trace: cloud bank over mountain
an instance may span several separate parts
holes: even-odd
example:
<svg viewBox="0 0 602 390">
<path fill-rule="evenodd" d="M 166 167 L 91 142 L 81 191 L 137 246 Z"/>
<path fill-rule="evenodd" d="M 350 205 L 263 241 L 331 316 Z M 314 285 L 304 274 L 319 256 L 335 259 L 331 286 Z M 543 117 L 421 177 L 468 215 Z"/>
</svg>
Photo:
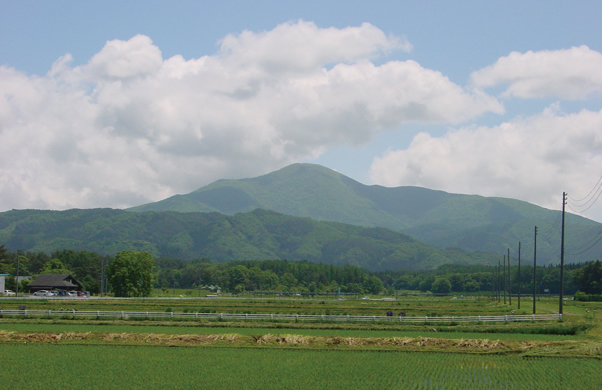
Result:
<svg viewBox="0 0 602 390">
<path fill-rule="evenodd" d="M 570 211 L 579 212 L 588 211 L 587 216 L 602 221 L 602 206 L 596 203 L 602 190 L 595 184 L 602 174 L 602 111 L 583 109 L 570 113 L 564 113 L 558 100 L 539 114 L 517 117 L 496 126 L 480 126 L 458 127 L 437 138 L 425 133 L 417 134 L 408 148 L 392 150 L 375 159 L 371 169 L 371 177 L 374 182 L 389 186 L 415 185 L 461 193 L 471 193 L 489 196 L 502 196 L 522 199 L 550 208 L 559 209 L 562 204 L 562 192 L 567 191 L 581 201 L 568 202 Z M 500 94 L 500 99 L 561 99 L 586 103 L 588 98 L 602 96 L 602 54 L 583 46 L 562 50 L 519 53 L 515 52 L 501 58 L 494 64 L 471 74 L 471 83 L 476 89 L 505 88 Z"/>
<path fill-rule="evenodd" d="M 503 113 L 503 106 L 492 96 L 456 85 L 438 71 L 424 68 L 414 61 L 383 61 L 391 51 L 409 52 L 413 47 L 405 38 L 386 35 L 375 26 L 365 23 L 358 27 L 320 28 L 310 22 L 298 21 L 280 25 L 270 31 L 258 32 L 245 31 L 224 37 L 215 54 L 187 60 L 180 56 L 164 59 L 159 48 L 147 36 L 137 35 L 126 41 L 111 40 L 85 64 L 72 67 L 69 53 L 56 61 L 45 76 L 28 75 L 10 67 L 0 67 L 0 208 L 18 208 L 123 207 L 163 198 L 178 192 L 185 192 L 222 177 L 241 177 L 263 173 L 300 160 L 318 156 L 331 146 L 366 143 L 375 133 L 397 129 L 406 122 L 458 123 L 487 112 Z"/>
<path fill-rule="evenodd" d="M 522 199 L 554 209 L 560 209 L 562 192 L 570 185 L 578 198 L 580 194 L 586 195 L 596 183 L 591 180 L 600 177 L 602 162 L 602 111 L 596 112 L 584 110 L 574 114 L 564 114 L 558 111 L 557 105 L 553 105 L 539 115 L 526 118 L 519 118 L 494 127 L 471 127 L 454 130 L 441 137 L 433 137 L 425 133 L 417 134 L 408 148 L 404 150 L 391 150 L 383 156 L 375 159 L 371 169 L 372 180 L 387 186 L 414 185 L 462 193 L 508 197 Z"/>
<path fill-rule="evenodd" d="M 586 194 L 601 174 L 602 112 L 588 108 L 575 112 L 563 113 L 564 101 L 586 104 L 602 96 L 602 54 L 585 46 L 546 51 L 513 52 L 468 75 L 466 86 L 456 84 L 438 70 L 427 68 L 410 58 L 414 48 L 407 38 L 388 34 L 368 23 L 346 28 L 322 28 L 313 23 L 300 20 L 279 25 L 268 31 L 244 31 L 222 37 L 215 52 L 191 60 L 178 55 L 166 58 L 148 36 L 136 35 L 127 40 L 109 40 L 88 62 L 75 66 L 69 53 L 59 58 L 45 75 L 31 75 L 7 66 L 0 66 L 0 209 L 19 208 L 127 207 L 194 190 L 217 179 L 257 176 L 298 161 L 311 161 L 334 147 L 366 145 L 383 132 L 415 131 L 408 124 L 442 124 L 451 128 L 442 136 L 419 132 L 407 148 L 394 145 L 384 154 L 375 156 L 370 172 L 372 182 L 389 186 L 415 185 L 455 192 L 514 197 L 552 208 L 563 190 Z M 548 108 L 538 113 L 505 118 L 506 105 L 551 98 Z M 482 117 L 499 118 L 499 124 L 477 122 Z"/>
</svg>

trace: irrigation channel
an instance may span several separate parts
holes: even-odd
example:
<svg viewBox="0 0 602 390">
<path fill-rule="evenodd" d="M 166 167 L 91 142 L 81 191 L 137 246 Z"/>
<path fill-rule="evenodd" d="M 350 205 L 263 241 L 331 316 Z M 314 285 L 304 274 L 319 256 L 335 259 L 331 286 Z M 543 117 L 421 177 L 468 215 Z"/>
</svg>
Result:
<svg viewBox="0 0 602 390">
<path fill-rule="evenodd" d="M 562 314 L 501 315 L 497 316 L 460 316 L 442 317 L 384 316 L 322 315 L 274 314 L 244 314 L 222 313 L 195 313 L 173 312 L 137 312 L 115 311 L 39 310 L 6 310 L 0 309 L 0 318 L 9 317 L 71 318 L 87 318 L 104 319 L 108 318 L 162 320 L 166 319 L 189 320 L 239 320 L 262 321 L 300 321 L 317 322 L 321 321 L 342 322 L 387 322 L 410 323 L 461 323 L 500 322 L 549 321 L 562 321 Z"/>
</svg>

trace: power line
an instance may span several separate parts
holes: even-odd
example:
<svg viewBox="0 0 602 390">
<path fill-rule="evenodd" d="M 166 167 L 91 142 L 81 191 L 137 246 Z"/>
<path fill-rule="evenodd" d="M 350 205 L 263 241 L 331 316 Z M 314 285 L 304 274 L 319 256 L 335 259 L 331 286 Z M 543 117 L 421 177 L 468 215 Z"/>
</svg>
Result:
<svg viewBox="0 0 602 390">
<path fill-rule="evenodd" d="M 548 242 L 557 231 L 559 227 L 561 219 L 561 213 L 560 211 L 557 215 L 556 219 L 551 226 L 549 231 L 545 234 L 544 241 Z"/>
<path fill-rule="evenodd" d="M 569 203 L 569 208 L 573 211 L 577 213 L 583 213 L 587 211 L 595 204 L 602 194 L 602 187 L 601 187 L 595 199 L 585 208 L 581 210 L 574 210 Z M 582 207 L 586 205 L 587 203 L 582 206 L 575 206 L 578 207 Z"/>
<path fill-rule="evenodd" d="M 602 186 L 602 176 L 601 176 L 596 184 L 584 198 L 580 199 L 573 199 L 569 196 L 567 197 L 571 200 L 575 202 L 581 202 L 588 198 L 596 189 L 596 193 Z M 598 187 L 597 189 L 595 188 Z"/>
<path fill-rule="evenodd" d="M 591 208 L 595 204 L 602 194 L 602 175 L 596 184 L 584 198 L 576 200 L 571 198 L 571 202 L 568 205 L 570 209 L 576 213 L 581 213 L 585 212 Z"/>
<path fill-rule="evenodd" d="M 577 249 L 576 250 L 576 251 L 580 250 L 586 246 L 589 245 L 587 248 L 579 252 L 575 253 L 570 253 L 570 255 L 575 256 L 582 254 L 588 251 L 592 248 L 599 242 L 602 240 L 602 231 L 600 231 L 590 242 L 590 243 L 585 244 L 581 247 Z"/>
</svg>

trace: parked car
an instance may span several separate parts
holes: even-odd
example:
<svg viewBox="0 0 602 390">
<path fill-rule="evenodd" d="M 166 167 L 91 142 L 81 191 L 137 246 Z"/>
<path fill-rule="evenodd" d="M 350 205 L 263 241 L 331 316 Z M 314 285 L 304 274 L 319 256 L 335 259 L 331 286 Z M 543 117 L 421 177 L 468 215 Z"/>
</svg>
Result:
<svg viewBox="0 0 602 390">
<path fill-rule="evenodd" d="M 77 297 L 77 292 L 73 291 L 67 291 L 67 296 L 72 297 Z"/>
<path fill-rule="evenodd" d="M 36 296 L 48 296 L 48 293 L 50 293 L 46 290 L 41 290 L 34 292 L 33 295 Z"/>
<path fill-rule="evenodd" d="M 2 295 L 7 296 L 15 296 L 15 292 L 14 292 L 11 290 L 4 290 L 2 293 Z"/>
</svg>

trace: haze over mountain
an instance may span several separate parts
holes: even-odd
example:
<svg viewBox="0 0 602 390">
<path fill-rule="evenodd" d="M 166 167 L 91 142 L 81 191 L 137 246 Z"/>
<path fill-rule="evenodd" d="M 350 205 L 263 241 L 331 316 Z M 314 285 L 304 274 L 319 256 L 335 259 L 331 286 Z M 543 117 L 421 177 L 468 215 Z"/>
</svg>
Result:
<svg viewBox="0 0 602 390">
<path fill-rule="evenodd" d="M 247 212 L 257 209 L 266 209 L 293 216 L 308 217 L 322 221 L 333 221 L 369 227 L 382 227 L 405 233 L 419 240 L 441 248 L 455 247 L 465 250 L 505 254 L 510 247 L 514 255 L 520 241 L 525 254 L 532 251 L 534 227 L 538 225 L 538 261 L 545 263 L 554 262 L 559 258 L 560 224 L 560 212 L 547 209 L 516 199 L 456 194 L 410 186 L 390 188 L 376 185 L 368 186 L 322 166 L 311 164 L 293 164 L 282 169 L 259 177 L 237 180 L 220 180 L 188 194 L 174 196 L 161 201 L 127 209 L 134 212 L 153 211 L 204 212 L 215 211 L 230 215 Z M 602 228 L 601 224 L 585 218 L 566 213 L 566 235 L 567 261 L 584 261 L 598 259 L 602 253 L 602 245 L 593 245 Z"/>
</svg>

